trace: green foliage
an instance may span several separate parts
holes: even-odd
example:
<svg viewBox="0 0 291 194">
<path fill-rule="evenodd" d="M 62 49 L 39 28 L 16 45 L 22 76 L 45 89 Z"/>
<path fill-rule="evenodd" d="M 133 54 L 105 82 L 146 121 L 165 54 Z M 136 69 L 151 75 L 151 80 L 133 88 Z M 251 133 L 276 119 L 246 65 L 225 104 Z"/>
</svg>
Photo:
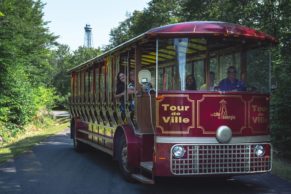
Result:
<svg viewBox="0 0 291 194">
<path fill-rule="evenodd" d="M 70 93 L 65 94 L 67 95 L 58 95 L 55 101 L 54 107 L 53 108 L 57 110 L 69 110 L 68 98 L 70 97 Z"/>
<path fill-rule="evenodd" d="M 50 75 L 51 68 L 48 62 L 49 47 L 54 44 L 56 37 L 49 32 L 43 19 L 43 5 L 40 0 L 2 0 L 0 3 L 0 10 L 3 13 L 0 18 L 0 87 L 1 91 L 0 96 L 0 136 L 6 138 L 13 136 L 21 130 L 22 130 L 24 125 L 31 121 L 41 107 L 47 106 L 51 106 L 51 100 L 45 99 L 52 97 L 48 95 L 51 93 L 50 89 L 45 89 Z"/>
<path fill-rule="evenodd" d="M 90 48 L 83 47 L 79 47 L 78 49 L 74 51 L 71 59 L 70 60 L 71 67 L 73 67 L 80 64 L 101 54 L 101 53 L 100 49 Z"/>
<path fill-rule="evenodd" d="M 149 4 L 148 8 L 141 11 L 134 11 L 131 15 L 130 13 L 125 21 L 121 22 L 119 26 L 111 30 L 110 35 L 110 39 L 111 45 L 107 48 L 112 48 L 138 35 L 139 35 L 152 28 L 172 23 L 175 23 L 179 21 L 179 19 L 176 15 L 180 8 L 179 4 L 181 0 L 152 0 Z"/>
<path fill-rule="evenodd" d="M 0 96 L 0 136 L 6 140 L 22 130 L 24 125 L 32 121 L 41 120 L 47 109 L 53 108 L 57 102 L 60 107 L 60 103 L 65 104 L 69 93 L 70 81 L 70 76 L 67 72 L 68 69 L 96 56 L 100 51 L 99 49 L 87 48 L 81 47 L 72 53 L 67 45 L 58 45 L 55 41 L 57 37 L 50 33 L 43 18 L 43 3 L 39 0 L 0 0 L 0 87 L 1 91 Z M 57 44 L 57 50 L 50 49 Z"/>
<path fill-rule="evenodd" d="M 54 88 L 49 88 L 42 86 L 38 86 L 40 87 L 33 89 L 36 90 L 32 93 L 34 94 L 33 99 L 33 104 L 36 106 L 34 107 L 36 111 L 41 110 L 45 110 L 50 109 L 54 106 L 55 102 L 58 98 L 58 97 Z"/>
<path fill-rule="evenodd" d="M 16 68 L 12 66 L 8 66 L 6 70 L 7 70 L 7 74 L 4 81 L 6 82 L 5 86 L 4 91 L 0 99 L 0 105 L 1 109 L 7 110 L 8 115 L 1 115 L 0 118 L 4 118 L 7 117 L 8 119 L 1 121 L 15 124 L 20 126 L 23 125 L 29 121 L 33 115 L 34 111 L 32 100 L 32 89 L 27 76 L 25 72 L 23 67 L 20 65 L 16 67 Z"/>
<path fill-rule="evenodd" d="M 71 53 L 70 48 L 66 45 L 59 45 L 56 50 L 51 51 L 50 59 L 50 63 L 53 68 L 52 74 L 51 77 L 53 78 L 51 83 L 56 89 L 57 94 L 60 96 L 57 100 L 59 107 L 61 103 L 65 103 L 66 105 L 66 100 L 68 96 L 68 94 L 70 90 L 70 75 L 67 71 L 71 68 L 80 64 L 94 57 L 95 57 L 101 53 L 100 49 L 90 48 L 80 47 L 76 50 Z M 65 97 L 66 99 L 63 98 Z"/>
<path fill-rule="evenodd" d="M 16 125 L 12 123 L 8 124 L 7 124 L 3 126 L 0 126 L 0 135 L 3 139 L 4 142 L 7 142 L 11 137 L 15 137 L 17 134 L 23 130 L 23 128 L 20 128 Z"/>
<path fill-rule="evenodd" d="M 56 50 L 51 51 L 50 58 L 50 63 L 53 69 L 51 76 L 51 85 L 55 87 L 58 95 L 62 96 L 67 94 L 69 91 L 70 76 L 67 72 L 68 69 L 72 67 L 72 65 L 70 62 L 72 55 L 70 51 L 70 48 L 66 45 L 59 45 Z"/>
<path fill-rule="evenodd" d="M 280 47 L 275 56 L 273 69 L 274 75 L 277 81 L 278 87 L 273 93 L 272 104 L 272 135 L 273 141 L 279 153 L 277 154 L 282 155 L 291 159 L 291 150 L 289 149 L 291 145 L 291 122 L 290 118 L 291 112 L 291 89 L 290 85 L 291 81 L 290 74 L 291 76 L 291 63 L 290 65 L 291 57 L 290 55 L 291 51 L 291 38 L 290 33 L 283 33 L 281 39 L 282 43 Z"/>
</svg>

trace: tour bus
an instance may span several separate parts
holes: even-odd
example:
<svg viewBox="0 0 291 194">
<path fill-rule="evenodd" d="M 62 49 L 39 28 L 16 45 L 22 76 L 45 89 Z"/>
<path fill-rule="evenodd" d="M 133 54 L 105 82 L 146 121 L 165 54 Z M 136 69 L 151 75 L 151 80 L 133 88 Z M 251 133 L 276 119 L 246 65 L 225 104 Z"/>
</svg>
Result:
<svg viewBox="0 0 291 194">
<path fill-rule="evenodd" d="M 71 118 L 71 137 L 74 143 L 74 148 L 78 151 L 83 150 L 90 146 L 109 154 L 116 160 L 124 177 L 128 180 L 137 180 L 144 183 L 153 184 L 156 177 L 228 176 L 269 172 L 272 166 L 272 146 L 270 142 L 269 110 L 271 81 L 271 47 L 278 42 L 274 37 L 247 27 L 230 23 L 220 22 L 193 21 L 168 25 L 154 28 L 108 51 L 69 70 L 71 77 L 71 95 L 69 99 Z"/>
</svg>

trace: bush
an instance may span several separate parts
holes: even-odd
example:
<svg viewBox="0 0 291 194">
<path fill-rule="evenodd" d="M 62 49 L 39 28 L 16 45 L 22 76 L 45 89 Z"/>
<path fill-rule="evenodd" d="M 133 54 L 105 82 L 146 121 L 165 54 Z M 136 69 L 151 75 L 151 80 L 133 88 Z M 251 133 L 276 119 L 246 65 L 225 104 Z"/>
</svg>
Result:
<svg viewBox="0 0 291 194">
<path fill-rule="evenodd" d="M 33 102 L 35 106 L 35 110 L 38 111 L 50 109 L 52 109 L 56 101 L 59 97 L 56 94 L 56 92 L 54 88 L 47 88 L 43 86 L 38 86 L 40 87 L 35 88 L 33 92 Z"/>
<path fill-rule="evenodd" d="M 42 86 L 33 86 L 26 75 L 25 71 L 20 67 L 15 67 L 11 66 L 6 69 L 8 70 L 6 76 L 3 76 L 2 79 L 5 83 L 5 88 L 4 86 L 0 95 L 0 137 L 5 141 L 14 136 L 20 131 L 24 129 L 22 127 L 33 120 L 42 119 L 39 117 L 42 117 L 44 112 L 47 112 L 47 109 L 51 109 L 54 105 L 55 101 L 57 98 L 56 94 L 55 89 Z"/>
<path fill-rule="evenodd" d="M 58 110 L 68 110 L 69 106 L 68 101 L 68 99 L 70 95 L 70 93 L 67 93 L 69 94 L 63 96 L 59 96 L 56 98 L 55 105 L 53 108 L 53 109 Z"/>
</svg>

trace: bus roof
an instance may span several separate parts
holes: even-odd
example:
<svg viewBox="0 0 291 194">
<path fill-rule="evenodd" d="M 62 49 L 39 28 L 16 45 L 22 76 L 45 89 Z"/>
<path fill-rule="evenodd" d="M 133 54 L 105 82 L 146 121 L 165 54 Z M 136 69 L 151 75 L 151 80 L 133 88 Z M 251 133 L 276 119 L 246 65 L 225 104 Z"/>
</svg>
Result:
<svg viewBox="0 0 291 194">
<path fill-rule="evenodd" d="M 186 22 L 167 25 L 151 29 L 144 33 L 130 40 L 125 42 L 118 46 L 108 51 L 77 66 L 69 70 L 69 72 L 77 71 L 82 68 L 95 62 L 103 60 L 107 56 L 112 54 L 128 46 L 132 45 L 142 39 L 147 38 L 161 38 L 182 36 L 201 37 L 205 36 L 226 37 L 236 37 L 240 38 L 251 39 L 260 41 L 269 42 L 275 44 L 278 42 L 275 38 L 265 33 L 252 29 L 248 27 L 236 24 L 224 22 L 216 21 L 192 21 L 190 22 Z"/>
</svg>

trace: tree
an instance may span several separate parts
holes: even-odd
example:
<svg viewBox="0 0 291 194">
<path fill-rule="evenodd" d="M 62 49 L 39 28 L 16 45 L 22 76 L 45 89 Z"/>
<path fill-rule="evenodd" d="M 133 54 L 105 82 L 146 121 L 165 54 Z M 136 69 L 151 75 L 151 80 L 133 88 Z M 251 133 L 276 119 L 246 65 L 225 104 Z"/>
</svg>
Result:
<svg viewBox="0 0 291 194">
<path fill-rule="evenodd" d="M 79 64 L 83 63 L 88 60 L 93 58 L 102 53 L 99 47 L 98 49 L 93 48 L 79 47 L 78 49 L 74 51 L 70 62 L 72 66 L 81 65 Z"/>
<path fill-rule="evenodd" d="M 50 63 L 53 69 L 51 77 L 52 78 L 51 83 L 56 89 L 58 95 L 63 96 L 67 95 L 69 92 L 69 76 L 67 72 L 67 70 L 71 68 L 72 66 L 71 61 L 72 55 L 70 49 L 68 45 L 64 45 L 60 44 L 62 45 L 58 45 L 57 49 L 51 51 L 51 58 L 49 63 Z"/>
<path fill-rule="evenodd" d="M 0 9 L 2 13 L 0 19 L 0 87 L 1 91 L 0 98 L 0 128 L 12 129 L 18 129 L 32 119 L 36 112 L 37 108 L 35 99 L 38 95 L 34 95 L 39 87 L 45 86 L 48 79 L 49 72 L 51 69 L 47 59 L 48 59 L 49 47 L 55 43 L 56 36 L 52 35 L 48 30 L 46 26 L 46 22 L 43 21 L 43 5 L 40 0 L 2 0 L 0 3 Z"/>
<path fill-rule="evenodd" d="M 273 12 L 272 17 L 272 25 L 269 26 L 269 30 L 276 34 L 280 43 L 277 48 L 273 52 L 273 74 L 276 79 L 278 84 L 278 88 L 274 92 L 272 98 L 272 138 L 275 145 L 280 155 L 287 157 L 291 160 L 291 153 L 290 149 L 291 143 L 291 121 L 289 117 L 291 113 L 291 90 L 290 86 L 291 80 L 291 55 L 290 57 L 291 49 L 291 6 L 290 2 L 286 0 L 280 1 L 275 1 L 275 6 L 272 7 Z M 264 26 L 268 27 L 267 22 Z"/>
<path fill-rule="evenodd" d="M 70 91 L 70 75 L 68 72 L 68 70 L 75 66 L 79 65 L 84 62 L 95 57 L 101 53 L 100 49 L 81 47 L 80 47 L 76 50 L 72 52 L 70 50 L 69 46 L 60 44 L 57 48 L 56 50 L 52 50 L 50 58 L 51 58 L 49 63 L 50 63 L 53 69 L 51 77 L 52 77 L 51 84 L 56 88 L 57 94 L 61 97 L 67 97 Z M 62 99 L 61 102 L 62 104 L 67 99 Z"/>
<path fill-rule="evenodd" d="M 120 23 L 118 27 L 112 29 L 110 33 L 110 41 L 111 45 L 106 48 L 111 48 L 116 46 L 134 37 L 139 35 L 152 28 L 157 27 L 168 24 L 178 22 L 179 18 L 176 15 L 180 8 L 179 4 L 181 0 L 152 0 L 149 4 L 148 8 L 141 11 L 135 11 L 131 14 L 128 14 L 127 19 Z"/>
</svg>

